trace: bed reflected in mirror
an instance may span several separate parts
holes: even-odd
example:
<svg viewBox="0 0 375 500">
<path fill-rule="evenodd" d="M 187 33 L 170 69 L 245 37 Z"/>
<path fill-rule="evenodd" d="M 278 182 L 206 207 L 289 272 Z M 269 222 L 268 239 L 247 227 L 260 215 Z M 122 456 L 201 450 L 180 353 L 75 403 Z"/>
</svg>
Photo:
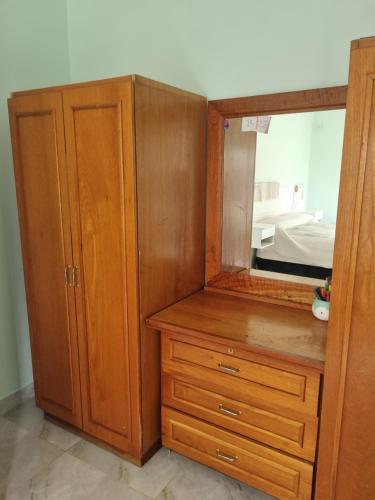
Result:
<svg viewBox="0 0 375 500">
<path fill-rule="evenodd" d="M 315 284 L 317 280 L 323 280 L 332 275 L 332 267 L 345 115 L 345 109 L 267 116 L 235 118 L 225 121 L 222 247 L 222 269 L 264 277 Z"/>
</svg>

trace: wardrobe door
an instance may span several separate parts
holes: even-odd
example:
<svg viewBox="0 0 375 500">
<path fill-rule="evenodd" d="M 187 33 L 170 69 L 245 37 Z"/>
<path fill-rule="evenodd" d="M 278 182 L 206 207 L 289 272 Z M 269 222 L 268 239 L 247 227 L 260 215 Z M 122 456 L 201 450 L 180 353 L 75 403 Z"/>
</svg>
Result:
<svg viewBox="0 0 375 500">
<path fill-rule="evenodd" d="M 72 264 L 72 256 L 66 171 L 62 105 L 61 93 L 52 93 L 18 97 L 9 100 L 9 109 L 22 245 L 24 270 L 33 361 L 34 379 L 37 405 L 47 412 L 78 427 L 82 426 L 77 335 L 75 317 L 74 290 L 69 284 Z"/>
<path fill-rule="evenodd" d="M 71 203 L 77 304 L 83 401 L 83 429 L 88 432 L 127 453 L 131 436 L 131 420 L 129 385 L 129 343 L 127 282 L 130 268 L 128 245 L 132 237 L 127 219 L 125 194 L 128 187 L 127 169 L 132 169 L 132 91 L 131 82 L 65 90 L 63 95 Z"/>
<path fill-rule="evenodd" d="M 316 493 L 316 500 L 373 500 L 375 496 L 375 391 L 374 387 L 375 375 L 375 158 L 375 37 L 352 41 L 351 50 L 344 143 L 334 257 L 332 298 L 328 329 L 322 412 L 319 446 Z"/>
</svg>

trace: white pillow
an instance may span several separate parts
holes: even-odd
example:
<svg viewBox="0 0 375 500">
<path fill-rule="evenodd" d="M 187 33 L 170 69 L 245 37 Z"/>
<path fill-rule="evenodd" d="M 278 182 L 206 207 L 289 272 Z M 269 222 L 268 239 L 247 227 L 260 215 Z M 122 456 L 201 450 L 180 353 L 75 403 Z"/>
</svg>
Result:
<svg viewBox="0 0 375 500">
<path fill-rule="evenodd" d="M 270 224 L 274 224 L 278 227 L 284 229 L 300 225 L 305 224 L 314 220 L 314 216 L 308 213 L 302 212 L 295 212 L 293 213 L 289 213 L 272 216 L 264 218 L 257 222 L 260 222 Z"/>
</svg>

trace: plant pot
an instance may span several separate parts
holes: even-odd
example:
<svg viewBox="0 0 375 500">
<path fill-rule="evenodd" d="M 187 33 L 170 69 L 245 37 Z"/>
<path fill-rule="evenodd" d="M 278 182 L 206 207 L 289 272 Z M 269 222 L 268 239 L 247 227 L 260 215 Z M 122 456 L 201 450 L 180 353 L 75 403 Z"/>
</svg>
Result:
<svg viewBox="0 0 375 500">
<path fill-rule="evenodd" d="M 316 297 L 312 305 L 312 310 L 313 314 L 316 318 L 321 320 L 324 321 L 328 321 L 329 317 L 330 302 L 324 301 Z"/>
</svg>

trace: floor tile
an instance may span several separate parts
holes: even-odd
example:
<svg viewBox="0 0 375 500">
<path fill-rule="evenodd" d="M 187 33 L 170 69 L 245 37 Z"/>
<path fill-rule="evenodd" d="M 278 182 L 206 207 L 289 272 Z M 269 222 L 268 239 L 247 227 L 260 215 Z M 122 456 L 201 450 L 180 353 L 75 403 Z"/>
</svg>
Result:
<svg viewBox="0 0 375 500">
<path fill-rule="evenodd" d="M 92 499 L 96 491 L 106 480 L 105 474 L 70 455 L 64 453 L 37 474 L 29 481 L 27 485 L 29 498 L 36 500 L 53 500 L 57 499 L 62 500 L 87 500 Z M 18 490 L 24 495 L 26 490 L 25 486 Z M 9 500 L 14 492 L 10 489 L 8 493 Z"/>
<path fill-rule="evenodd" d="M 128 476 L 127 478 L 126 464 L 123 459 L 108 451 L 85 440 L 81 440 L 66 451 L 68 453 L 107 474 L 112 479 L 122 481 L 127 484 Z"/>
<path fill-rule="evenodd" d="M 16 443 L 30 434 L 27 430 L 18 426 L 12 422 L 4 418 L 0 417 L 0 455 L 10 448 L 14 447 Z"/>
<path fill-rule="evenodd" d="M 10 485 L 30 480 L 36 474 L 63 453 L 62 450 L 32 434 L 23 429 L 13 430 L 9 421 L 10 426 L 3 428 L 2 433 L 6 431 L 7 435 L 0 437 L 0 491 L 3 491 Z"/>
<path fill-rule="evenodd" d="M 204 499 L 207 500 L 272 500 L 275 498 L 267 494 L 256 489 L 250 487 L 240 482 L 224 476 L 221 480 L 217 487 Z"/>
<path fill-rule="evenodd" d="M 141 468 L 126 461 L 117 456 L 86 441 L 82 441 L 73 446 L 68 452 L 78 458 L 106 473 L 114 480 L 118 480 L 148 497 L 155 498 L 179 471 L 179 463 L 169 453 L 167 449 L 161 449 Z"/>
<path fill-rule="evenodd" d="M 178 473 L 180 469 L 180 466 L 174 455 L 170 453 L 167 449 L 162 448 L 141 468 L 129 463 L 125 462 L 125 468 L 127 475 L 127 484 L 136 490 L 152 498 L 156 498 L 159 494 L 166 486 Z"/>
<path fill-rule="evenodd" d="M 109 479 L 101 483 L 90 498 L 90 500 L 151 500 L 149 497 L 129 487 L 120 481 L 116 481 Z"/>
<path fill-rule="evenodd" d="M 151 500 L 151 497 L 145 495 L 131 488 L 122 482 L 107 478 L 98 482 L 97 478 L 93 480 L 91 473 L 87 474 L 87 470 L 82 470 L 81 465 L 79 474 L 88 476 L 91 487 L 89 487 L 80 480 L 73 479 L 73 484 L 69 486 L 70 482 L 65 477 L 60 478 L 59 485 L 52 471 L 48 473 L 44 472 L 37 478 L 31 481 L 9 488 L 3 497 L 0 493 L 0 500 L 79 500 Z M 161 496 L 157 498 L 175 498 L 173 497 Z M 72 475 L 70 469 L 68 474 Z M 67 464 L 64 464 L 64 470 Z"/>
<path fill-rule="evenodd" d="M 45 421 L 44 415 L 43 411 L 36 407 L 34 400 L 29 400 L 16 408 L 8 412 L 4 416 L 5 418 L 30 431 L 39 436 L 42 431 Z"/>
<path fill-rule="evenodd" d="M 178 464 L 179 472 L 175 476 L 166 486 L 156 499 L 158 500 L 202 500 L 207 498 L 210 493 L 217 489 L 223 479 L 223 475 L 203 465 L 176 454 L 172 452 L 171 456 L 174 462 Z"/>
<path fill-rule="evenodd" d="M 230 478 L 199 463 L 177 454 L 172 453 L 173 458 L 179 465 L 180 471 L 164 489 L 156 500 L 272 500 L 272 497 L 262 492 Z"/>
<path fill-rule="evenodd" d="M 31 435 L 27 430 L 19 427 L 8 420 L 0 417 L 0 499 L 2 500 L 4 493 L 9 485 L 14 479 L 15 475 L 14 473 L 15 467 L 18 467 L 17 458 L 19 455 L 20 444 Z"/>
<path fill-rule="evenodd" d="M 81 441 L 81 438 L 75 434 L 68 431 L 57 425 L 49 421 L 45 421 L 42 429 L 40 433 L 40 437 L 45 440 L 57 446 L 65 451 Z"/>
<path fill-rule="evenodd" d="M 45 419 L 44 412 L 35 406 L 35 402 L 33 400 L 29 400 L 16 408 L 6 413 L 3 417 L 19 426 L 28 430 L 34 434 L 64 450 L 68 449 L 76 443 L 80 441 L 81 438 L 57 425 Z"/>
</svg>

